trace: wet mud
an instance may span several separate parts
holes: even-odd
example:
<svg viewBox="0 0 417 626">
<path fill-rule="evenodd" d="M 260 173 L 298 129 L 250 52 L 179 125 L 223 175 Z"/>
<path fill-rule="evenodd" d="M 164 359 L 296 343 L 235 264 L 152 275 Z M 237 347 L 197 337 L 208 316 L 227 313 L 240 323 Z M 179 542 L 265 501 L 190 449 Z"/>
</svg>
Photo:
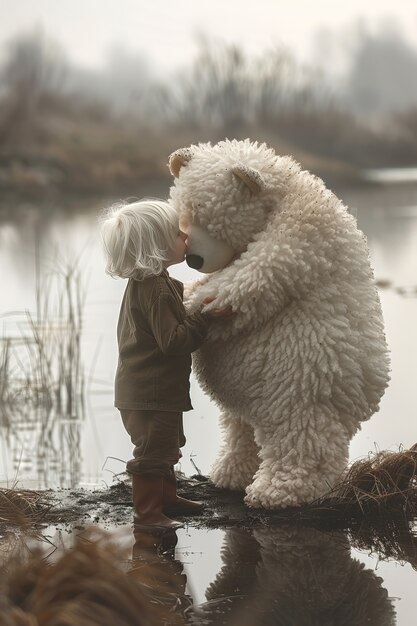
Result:
<svg viewBox="0 0 417 626">
<path fill-rule="evenodd" d="M 173 511 L 172 515 L 191 526 L 198 528 L 217 529 L 239 528 L 250 529 L 274 527 L 284 524 L 307 525 L 323 529 L 345 529 L 362 527 L 364 523 L 377 526 L 387 518 L 402 526 L 411 522 L 415 517 L 413 508 L 409 510 L 404 506 L 404 500 L 400 498 L 392 503 L 389 515 L 385 515 L 378 504 L 371 501 L 366 511 L 360 507 L 352 507 L 350 503 L 332 500 L 331 498 L 300 507 L 294 507 L 277 510 L 253 509 L 244 504 L 244 492 L 219 489 L 205 476 L 197 474 L 189 477 L 179 474 L 177 480 L 179 495 L 194 500 L 202 500 L 205 504 L 205 509 L 199 514 L 189 514 L 182 516 Z M 131 522 L 133 517 L 131 484 L 128 474 L 120 474 L 111 486 L 94 490 L 81 489 L 73 490 L 44 491 L 39 505 L 41 509 L 28 516 L 27 523 L 33 527 L 71 523 L 76 528 L 98 522 L 102 527 L 123 525 Z"/>
</svg>

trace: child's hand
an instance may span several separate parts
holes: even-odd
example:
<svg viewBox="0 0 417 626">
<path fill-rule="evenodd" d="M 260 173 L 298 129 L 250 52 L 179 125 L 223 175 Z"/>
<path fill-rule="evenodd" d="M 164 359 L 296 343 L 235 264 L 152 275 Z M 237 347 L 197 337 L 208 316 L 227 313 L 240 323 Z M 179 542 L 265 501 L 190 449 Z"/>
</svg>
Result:
<svg viewBox="0 0 417 626">
<path fill-rule="evenodd" d="M 205 314 L 213 318 L 220 318 L 218 317 L 227 318 L 232 316 L 236 314 L 233 311 L 231 305 L 225 307 L 219 308 L 213 308 L 207 311 L 204 311 Z M 202 305 L 207 305 L 217 299 L 213 296 L 208 296 L 202 301 Z"/>
</svg>

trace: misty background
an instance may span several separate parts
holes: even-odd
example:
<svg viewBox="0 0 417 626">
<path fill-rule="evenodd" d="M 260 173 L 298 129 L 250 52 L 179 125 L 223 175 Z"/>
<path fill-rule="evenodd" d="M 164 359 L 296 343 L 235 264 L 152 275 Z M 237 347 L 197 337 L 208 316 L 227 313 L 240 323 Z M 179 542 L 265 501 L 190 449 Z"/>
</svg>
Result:
<svg viewBox="0 0 417 626">
<path fill-rule="evenodd" d="M 309 63 L 300 61 L 295 52 L 281 44 L 278 36 L 275 44 L 257 53 L 248 51 L 239 42 L 231 43 L 201 32 L 194 37 L 195 53 L 187 62 L 166 71 L 157 70 L 144 52 L 128 49 L 121 43 L 109 49 L 100 66 L 77 64 L 57 37 L 40 25 L 14 35 L 3 43 L 0 59 L 0 208 L 2 217 L 10 216 L 22 201 L 71 204 L 71 198 L 91 194 L 111 198 L 125 197 L 157 184 L 169 185 L 167 157 L 174 149 L 200 141 L 216 142 L 224 137 L 265 141 L 279 153 L 291 154 L 306 168 L 323 177 L 328 184 L 337 185 L 361 180 L 364 168 L 411 167 L 417 163 L 417 47 L 405 36 L 400 22 L 393 19 L 371 27 L 363 20 L 351 22 L 343 37 L 325 28 L 315 34 L 315 51 Z"/>
</svg>

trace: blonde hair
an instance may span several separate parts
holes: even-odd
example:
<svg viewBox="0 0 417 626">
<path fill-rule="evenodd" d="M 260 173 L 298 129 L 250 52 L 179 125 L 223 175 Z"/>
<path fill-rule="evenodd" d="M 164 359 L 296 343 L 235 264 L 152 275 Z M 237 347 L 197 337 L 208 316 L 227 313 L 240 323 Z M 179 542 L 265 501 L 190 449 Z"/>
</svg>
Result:
<svg viewBox="0 0 417 626">
<path fill-rule="evenodd" d="M 119 203 L 105 210 L 101 217 L 101 234 L 107 263 L 106 272 L 114 277 L 142 279 L 162 272 L 169 257 L 170 252 L 174 249 L 179 227 L 178 215 L 175 209 L 168 203 L 158 199 L 145 199 L 129 203 Z"/>
</svg>

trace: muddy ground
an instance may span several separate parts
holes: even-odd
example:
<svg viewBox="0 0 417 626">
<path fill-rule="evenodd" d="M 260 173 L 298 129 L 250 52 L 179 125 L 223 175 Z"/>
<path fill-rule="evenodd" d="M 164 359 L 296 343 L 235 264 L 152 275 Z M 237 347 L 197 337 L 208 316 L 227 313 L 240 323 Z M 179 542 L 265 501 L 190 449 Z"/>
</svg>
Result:
<svg viewBox="0 0 417 626">
<path fill-rule="evenodd" d="M 295 523 L 306 524 L 323 529 L 350 528 L 362 522 L 363 512 L 330 500 L 315 503 L 301 507 L 270 511 L 262 509 L 251 509 L 244 504 L 244 492 L 232 491 L 218 488 L 205 476 L 197 474 L 191 477 L 177 476 L 179 495 L 192 499 L 205 501 L 206 506 L 203 512 L 197 515 L 182 516 L 175 512 L 175 518 L 197 528 L 223 528 L 240 527 L 244 528 L 271 527 L 285 523 Z M 81 528 L 92 523 L 98 523 L 104 527 L 131 523 L 133 517 L 131 483 L 127 474 L 118 475 L 115 483 L 106 488 L 95 490 L 78 489 L 72 490 L 46 491 L 42 502 L 43 510 L 37 519 L 37 525 L 71 523 L 74 528 Z M 398 512 L 402 515 L 401 506 Z"/>
<path fill-rule="evenodd" d="M 102 489 L 92 490 L 81 489 L 73 490 L 45 491 L 43 500 L 44 514 L 38 517 L 38 521 L 43 524 L 61 524 L 78 522 L 82 526 L 93 522 L 103 525 L 116 525 L 129 523 L 133 517 L 131 484 L 127 475 L 121 475 L 113 485 Z M 178 492 L 181 496 L 206 502 L 206 506 L 203 512 L 197 515 L 182 516 L 175 513 L 177 520 L 186 519 L 188 524 L 202 528 L 224 528 L 236 526 L 248 528 L 273 525 L 288 519 L 294 520 L 306 518 L 307 511 L 300 509 L 289 509 L 278 511 L 269 511 L 248 508 L 244 503 L 244 493 L 216 488 L 206 476 L 195 475 L 188 478 L 178 476 Z M 314 518 L 313 514 L 308 514 L 309 519 Z"/>
<path fill-rule="evenodd" d="M 116 525 L 130 523 L 133 517 L 131 484 L 128 475 L 123 474 L 118 476 L 116 481 L 110 486 L 102 489 L 92 490 L 81 489 L 73 490 L 45 491 L 43 500 L 44 514 L 38 517 L 40 522 L 51 524 L 73 523 L 77 521 L 81 526 L 92 522 L 104 525 Z M 205 502 L 206 506 L 203 512 L 197 515 L 183 516 L 175 514 L 176 519 L 186 519 L 188 524 L 198 527 L 219 528 L 235 526 L 250 527 L 265 525 L 273 521 L 277 513 L 250 509 L 243 503 L 244 493 L 216 488 L 206 476 L 196 474 L 190 477 L 178 476 L 178 494 L 184 497 Z"/>
</svg>

